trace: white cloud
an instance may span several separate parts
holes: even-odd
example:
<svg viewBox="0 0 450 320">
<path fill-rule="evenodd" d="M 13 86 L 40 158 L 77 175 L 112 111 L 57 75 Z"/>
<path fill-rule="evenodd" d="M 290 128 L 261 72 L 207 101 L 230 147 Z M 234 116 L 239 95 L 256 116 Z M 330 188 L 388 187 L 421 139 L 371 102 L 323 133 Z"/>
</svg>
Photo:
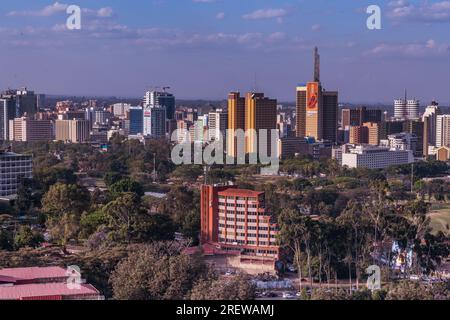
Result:
<svg viewBox="0 0 450 320">
<path fill-rule="evenodd" d="M 284 17 L 289 14 L 288 10 L 284 9 L 260 9 L 251 13 L 243 15 L 244 20 L 245 19 L 251 20 L 266 19 L 277 19 L 280 23 Z"/>
<path fill-rule="evenodd" d="M 54 15 L 63 12 L 65 12 L 67 8 L 70 5 L 57 2 L 53 3 L 55 4 L 49 5 L 39 10 L 33 11 L 12 11 L 7 14 L 9 16 L 33 16 L 46 17 Z"/>
<path fill-rule="evenodd" d="M 225 13 L 223 12 L 221 12 L 216 15 L 216 19 L 221 20 L 223 20 L 225 17 Z"/>
<path fill-rule="evenodd" d="M 389 10 L 387 15 L 393 20 L 400 21 L 408 21 L 412 22 L 416 21 L 427 22 L 450 22 L 450 0 L 434 2 L 424 2 L 420 4 L 411 3 L 406 0 L 395 0 L 388 3 Z"/>
<path fill-rule="evenodd" d="M 425 42 L 403 43 L 395 44 L 389 43 L 382 43 L 373 48 L 365 54 L 371 55 L 384 56 L 399 56 L 416 57 L 437 56 L 441 55 L 450 54 L 450 45 L 442 43 L 437 43 L 435 40 L 431 39 Z"/>
</svg>

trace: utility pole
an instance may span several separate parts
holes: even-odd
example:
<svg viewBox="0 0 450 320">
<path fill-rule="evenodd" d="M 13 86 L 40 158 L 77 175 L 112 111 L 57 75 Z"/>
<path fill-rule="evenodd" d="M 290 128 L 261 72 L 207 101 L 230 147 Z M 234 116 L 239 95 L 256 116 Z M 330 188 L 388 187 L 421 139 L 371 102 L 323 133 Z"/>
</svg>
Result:
<svg viewBox="0 0 450 320">
<path fill-rule="evenodd" d="M 411 193 L 415 192 L 414 191 L 414 162 L 412 163 L 411 172 Z"/>
</svg>

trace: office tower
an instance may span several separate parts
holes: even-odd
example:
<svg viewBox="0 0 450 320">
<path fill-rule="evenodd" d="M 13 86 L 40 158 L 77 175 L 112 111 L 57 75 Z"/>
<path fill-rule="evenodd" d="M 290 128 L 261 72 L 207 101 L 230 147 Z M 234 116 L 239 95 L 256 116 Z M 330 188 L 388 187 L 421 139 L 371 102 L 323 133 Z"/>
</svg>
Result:
<svg viewBox="0 0 450 320">
<path fill-rule="evenodd" d="M 418 119 L 419 117 L 419 110 L 420 104 L 419 100 L 413 99 L 409 99 L 411 100 L 407 100 L 406 111 L 408 120 L 409 119 Z"/>
<path fill-rule="evenodd" d="M 368 129 L 368 139 L 367 143 L 371 145 L 379 145 L 380 139 L 380 130 L 381 128 L 380 123 L 376 122 L 367 122 L 362 125 Z"/>
<path fill-rule="evenodd" d="M 404 122 L 406 121 L 387 121 L 381 123 L 380 136 L 380 140 L 387 139 L 387 136 L 392 134 L 399 133 L 403 132 L 404 126 Z"/>
<path fill-rule="evenodd" d="M 245 124 L 246 102 L 244 97 L 241 97 L 239 92 L 233 92 L 228 95 L 228 120 L 227 143 L 227 154 L 228 156 L 236 158 L 238 154 L 238 150 L 243 150 L 245 153 L 245 145 L 237 145 L 236 130 L 240 130 L 245 131 Z"/>
<path fill-rule="evenodd" d="M 445 114 L 447 115 L 437 115 L 436 136 L 436 146 L 437 148 L 450 146 L 450 115 Z"/>
<path fill-rule="evenodd" d="M 297 87 L 297 137 L 310 137 L 316 140 L 328 140 L 332 142 L 337 142 L 338 112 L 338 92 L 330 92 L 323 90 L 320 80 L 320 58 L 317 47 L 314 52 L 314 81 L 306 84 L 302 84 Z"/>
<path fill-rule="evenodd" d="M 4 140 L 5 141 L 9 140 L 9 121 L 15 118 L 16 112 L 16 105 L 14 100 L 9 98 L 2 98 L 4 99 L 0 99 L 0 140 Z"/>
<path fill-rule="evenodd" d="M 137 135 L 142 134 L 144 133 L 143 128 L 143 109 L 144 108 L 136 106 L 138 107 L 130 107 L 129 110 L 129 119 L 130 123 L 129 134 L 132 135 Z"/>
<path fill-rule="evenodd" d="M 103 110 L 95 110 L 94 115 L 94 124 L 101 125 L 105 125 L 109 124 L 110 119 L 112 114 L 107 111 Z"/>
<path fill-rule="evenodd" d="M 261 135 L 260 130 L 265 129 L 267 130 L 267 136 L 266 140 L 267 146 L 267 155 L 272 155 L 271 144 L 271 136 L 272 130 L 276 130 L 277 104 L 277 100 L 265 97 L 263 93 L 247 93 L 246 97 L 245 120 L 245 129 L 248 134 L 246 137 L 246 153 L 257 153 L 260 148 Z M 276 153 L 276 150 L 272 151 Z"/>
<path fill-rule="evenodd" d="M 38 111 L 37 106 L 37 99 L 35 93 L 32 91 L 26 89 L 28 88 L 22 88 L 21 90 L 17 90 L 16 93 L 16 109 L 18 112 L 18 116 L 24 116 L 22 115 L 32 116 Z"/>
<path fill-rule="evenodd" d="M 221 109 L 216 110 L 209 113 L 208 121 L 209 135 L 209 140 L 212 141 L 214 140 L 219 141 L 222 139 L 222 141 L 226 141 L 226 131 L 228 124 L 228 113 Z"/>
<path fill-rule="evenodd" d="M 31 142 L 40 141 L 50 141 L 54 140 L 54 136 L 53 123 L 51 120 L 36 120 L 25 117 L 17 118 L 13 120 L 10 120 L 9 128 L 10 132 L 9 136 L 11 141 Z"/>
<path fill-rule="evenodd" d="M 369 122 L 378 123 L 382 122 L 382 111 L 377 109 L 369 109 L 369 110 L 365 107 L 361 107 L 356 109 L 342 109 L 342 128 L 344 129 L 349 126 L 360 126 L 364 124 Z"/>
<path fill-rule="evenodd" d="M 418 119 L 419 117 L 419 111 L 420 103 L 418 100 L 414 99 L 408 99 L 407 97 L 407 93 L 405 90 L 405 98 L 403 99 L 396 99 L 394 102 L 394 118 L 399 119 Z"/>
<path fill-rule="evenodd" d="M 414 154 L 417 157 L 422 157 L 424 153 L 424 123 L 420 120 L 415 120 L 411 119 L 404 122 L 403 128 L 403 132 L 412 134 L 412 135 L 416 136 L 418 140 L 417 142 L 417 146 L 416 150 Z"/>
<path fill-rule="evenodd" d="M 148 106 L 151 107 L 165 107 L 166 111 L 167 119 L 170 120 L 175 119 L 175 99 L 174 95 L 164 91 L 163 92 L 153 91 L 149 91 L 145 93 L 144 102 L 144 107 Z"/>
<path fill-rule="evenodd" d="M 126 114 L 131 106 L 130 104 L 122 103 L 117 103 L 112 106 L 114 116 L 118 117 L 122 117 L 126 116 Z"/>
<path fill-rule="evenodd" d="M 164 107 L 154 107 L 150 109 L 150 136 L 154 138 L 162 138 L 166 137 L 166 122 L 167 124 L 166 115 L 166 108 Z"/>
<path fill-rule="evenodd" d="M 37 111 L 40 111 L 46 108 L 46 95 L 44 94 L 37 94 L 36 97 L 36 103 Z"/>
<path fill-rule="evenodd" d="M 22 180 L 25 179 L 32 179 L 32 155 L 23 155 L 10 152 L 0 151 L 0 196 L 5 197 L 17 194 L 18 189 Z"/>
<path fill-rule="evenodd" d="M 350 130 L 349 143 L 352 144 L 367 144 L 368 142 L 368 138 L 369 132 L 368 127 L 364 126 L 350 126 Z"/>
<path fill-rule="evenodd" d="M 323 140 L 334 142 L 338 141 L 337 140 L 338 118 L 338 92 L 324 91 L 322 94 L 322 99 L 323 115 L 322 113 L 323 121 L 322 127 L 323 131 L 322 136 Z"/>
<path fill-rule="evenodd" d="M 306 85 L 299 85 L 296 89 L 296 136 L 300 138 L 306 137 L 306 115 L 307 93 L 307 89 Z"/>
<path fill-rule="evenodd" d="M 428 138 L 427 142 L 431 146 L 435 146 L 436 144 L 436 128 L 437 116 L 441 114 L 441 111 L 437 102 L 433 101 L 430 106 L 427 107 L 423 115 L 423 121 L 427 123 L 427 130 L 426 134 Z"/>
<path fill-rule="evenodd" d="M 85 111 L 85 118 L 89 123 L 89 130 L 92 130 L 93 126 L 95 122 L 95 113 L 96 111 L 94 107 L 87 107 Z M 72 120 L 71 118 L 70 120 Z"/>
<path fill-rule="evenodd" d="M 265 197 L 265 193 L 255 191 L 238 189 L 234 187 L 229 187 L 205 185 L 201 187 L 201 241 L 202 245 L 216 245 L 221 250 L 230 254 L 240 256 L 240 261 L 244 263 L 257 263 L 262 269 L 265 265 L 269 268 L 274 268 L 276 262 L 279 258 L 280 249 L 277 243 L 278 225 L 272 221 L 272 215 L 266 210 Z"/>
<path fill-rule="evenodd" d="M 56 140 L 60 141 L 76 143 L 84 143 L 89 141 L 89 132 L 90 134 L 89 125 L 89 121 L 81 119 L 76 119 L 72 120 L 55 120 L 55 134 Z"/>
</svg>

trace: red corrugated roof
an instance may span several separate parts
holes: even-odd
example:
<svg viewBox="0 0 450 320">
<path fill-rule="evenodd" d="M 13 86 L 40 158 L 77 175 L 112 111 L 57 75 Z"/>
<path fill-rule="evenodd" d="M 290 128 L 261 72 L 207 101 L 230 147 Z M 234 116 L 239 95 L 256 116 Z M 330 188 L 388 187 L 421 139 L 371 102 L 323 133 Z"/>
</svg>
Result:
<svg viewBox="0 0 450 320">
<path fill-rule="evenodd" d="M 13 278 L 17 280 L 32 280 L 54 278 L 60 278 L 69 277 L 66 273 L 66 269 L 59 267 L 32 267 L 28 268 L 10 268 L 0 269 L 0 277 L 8 277 Z"/>
<path fill-rule="evenodd" d="M 47 297 L 49 299 L 60 299 L 61 297 L 92 296 L 100 296 L 99 292 L 96 288 L 89 284 L 80 284 L 79 289 L 69 289 L 66 283 L 49 283 L 45 284 L 32 284 L 0 287 L 0 300 L 43 300 Z"/>
</svg>

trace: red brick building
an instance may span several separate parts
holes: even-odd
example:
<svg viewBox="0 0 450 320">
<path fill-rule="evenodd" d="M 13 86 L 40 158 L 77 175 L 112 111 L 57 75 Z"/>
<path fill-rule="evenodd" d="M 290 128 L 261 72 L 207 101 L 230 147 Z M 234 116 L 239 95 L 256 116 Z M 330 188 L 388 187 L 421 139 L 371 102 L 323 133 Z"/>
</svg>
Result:
<svg viewBox="0 0 450 320">
<path fill-rule="evenodd" d="M 203 185 L 201 191 L 201 241 L 202 245 L 215 245 L 221 253 L 225 253 L 235 255 L 240 255 L 241 262 L 250 263 L 275 264 L 279 257 L 280 250 L 277 244 L 278 225 L 274 222 L 270 213 L 266 211 L 265 202 L 265 193 L 249 190 L 244 190 L 233 187 Z"/>
</svg>

